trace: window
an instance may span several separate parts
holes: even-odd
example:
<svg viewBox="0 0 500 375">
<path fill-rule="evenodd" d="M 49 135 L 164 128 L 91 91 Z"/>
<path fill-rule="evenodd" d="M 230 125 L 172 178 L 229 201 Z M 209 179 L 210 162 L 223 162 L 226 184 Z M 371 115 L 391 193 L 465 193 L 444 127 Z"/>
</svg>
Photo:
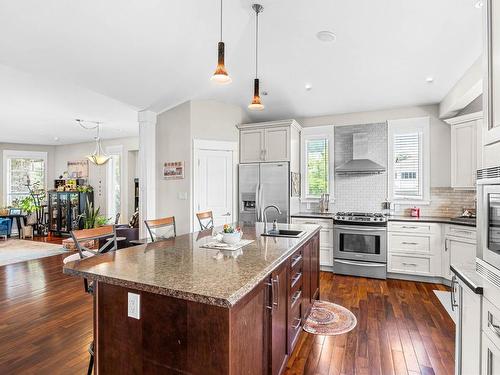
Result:
<svg viewBox="0 0 500 375">
<path fill-rule="evenodd" d="M 333 149 L 333 126 L 322 126 L 324 127 L 307 128 L 303 129 L 302 136 L 302 174 L 303 178 L 302 185 L 302 198 L 303 200 L 320 198 L 322 193 L 332 193 L 333 173 L 332 169 L 333 165 L 330 162 Z"/>
<path fill-rule="evenodd" d="M 46 167 L 47 153 L 43 152 L 15 151 L 5 150 L 3 155 L 4 175 L 4 201 L 5 205 L 10 206 L 17 201 L 25 197 L 29 196 L 28 183 L 29 179 L 32 188 L 46 190 Z"/>
<path fill-rule="evenodd" d="M 389 121 L 389 153 L 390 167 L 389 191 L 390 199 L 396 201 L 417 201 L 421 202 L 429 200 L 430 193 L 429 152 L 429 118 L 417 118 L 411 119 Z"/>
</svg>

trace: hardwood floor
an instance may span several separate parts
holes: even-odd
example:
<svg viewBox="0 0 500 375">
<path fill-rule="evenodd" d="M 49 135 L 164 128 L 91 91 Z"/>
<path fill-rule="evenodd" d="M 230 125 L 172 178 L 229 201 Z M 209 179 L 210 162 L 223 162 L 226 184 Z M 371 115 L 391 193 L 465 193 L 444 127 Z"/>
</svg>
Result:
<svg viewBox="0 0 500 375">
<path fill-rule="evenodd" d="M 394 280 L 385 281 L 334 275 L 330 273 L 321 273 L 321 299 L 340 304 L 350 309 L 358 319 L 358 326 L 348 334 L 328 337 L 313 335 L 303 332 L 296 349 L 288 362 L 286 375 L 305 374 L 378 374 L 382 375 L 417 374 L 454 375 L 454 343 L 455 325 L 435 296 L 432 290 L 448 290 L 445 286 L 433 284 Z"/>
<path fill-rule="evenodd" d="M 334 275 L 327 273 L 321 273 L 321 293 L 322 299 L 341 304 L 352 310 L 358 319 L 358 326 L 349 334 L 333 337 L 323 337 L 303 333 L 294 354 L 289 360 L 286 374 L 379 374 L 383 375 L 398 374 L 453 374 L 454 348 L 454 324 L 440 305 L 432 290 L 445 290 L 445 286 L 393 280 L 383 281 Z M 87 348 L 92 338 L 92 298 L 84 292 L 82 280 L 62 275 L 62 260 L 65 254 L 0 267 L 0 374 L 85 374 L 88 362 Z"/>
</svg>

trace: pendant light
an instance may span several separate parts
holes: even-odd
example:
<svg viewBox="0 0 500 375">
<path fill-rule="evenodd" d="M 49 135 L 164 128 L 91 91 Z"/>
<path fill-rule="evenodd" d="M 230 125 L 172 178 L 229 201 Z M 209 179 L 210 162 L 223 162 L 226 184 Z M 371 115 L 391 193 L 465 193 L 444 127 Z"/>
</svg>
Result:
<svg viewBox="0 0 500 375">
<path fill-rule="evenodd" d="M 218 63 L 215 71 L 211 79 L 214 82 L 218 84 L 227 84 L 231 83 L 232 79 L 228 74 L 225 65 L 225 46 L 222 40 L 222 24 L 223 26 L 222 17 L 223 13 L 222 4 L 222 0 L 220 2 L 220 40 L 218 44 Z"/>
<path fill-rule="evenodd" d="M 96 143 L 96 148 L 92 154 L 86 156 L 88 160 L 89 160 L 96 165 L 103 165 L 107 163 L 110 158 L 110 156 L 105 153 L 102 146 L 100 135 L 100 128 L 101 122 L 86 121 L 78 119 L 76 120 L 81 127 L 87 130 L 96 130 L 96 135 L 94 139 Z M 94 125 L 89 127 L 84 124 L 84 122 L 94 123 Z"/>
<path fill-rule="evenodd" d="M 259 90 L 258 67 L 258 19 L 259 13 L 263 12 L 263 6 L 259 4 L 253 4 L 252 7 L 256 14 L 256 32 L 255 43 L 256 41 L 255 50 L 255 71 L 254 88 L 254 92 L 252 102 L 247 106 L 251 110 L 255 110 L 260 111 L 264 109 L 264 106 L 261 101 Z"/>
</svg>

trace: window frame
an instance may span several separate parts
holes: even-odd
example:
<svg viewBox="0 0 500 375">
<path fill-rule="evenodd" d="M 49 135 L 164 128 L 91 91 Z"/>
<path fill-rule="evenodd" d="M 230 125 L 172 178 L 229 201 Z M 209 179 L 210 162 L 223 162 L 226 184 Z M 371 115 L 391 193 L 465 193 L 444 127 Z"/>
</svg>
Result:
<svg viewBox="0 0 500 375">
<path fill-rule="evenodd" d="M 430 204 L 430 123 L 430 117 L 420 117 L 418 118 L 392 120 L 388 121 L 388 185 L 388 199 L 396 204 L 415 204 L 426 205 Z M 409 196 L 394 196 L 394 189 L 395 174 L 394 169 L 394 135 L 414 134 L 419 133 L 419 139 L 422 144 L 419 165 L 421 172 L 421 188 L 422 194 L 421 198 L 417 198 Z"/>
<path fill-rule="evenodd" d="M 44 190 L 47 191 L 48 187 L 47 183 L 48 169 L 48 153 L 40 151 L 9 150 L 3 150 L 3 169 L 2 173 L 3 181 L 3 198 L 3 206 L 7 205 L 8 198 L 10 187 L 10 172 L 8 164 L 9 159 L 14 158 L 19 158 L 42 159 L 44 162 Z"/>
<path fill-rule="evenodd" d="M 306 146 L 307 140 L 318 139 L 328 139 L 328 192 L 330 195 L 330 202 L 334 202 L 334 175 L 335 171 L 334 164 L 334 125 L 327 125 L 325 126 L 307 127 L 302 129 L 301 134 L 301 195 L 300 199 L 302 203 L 317 202 L 320 200 L 320 196 L 315 196 L 307 195 L 307 169 Z"/>
</svg>

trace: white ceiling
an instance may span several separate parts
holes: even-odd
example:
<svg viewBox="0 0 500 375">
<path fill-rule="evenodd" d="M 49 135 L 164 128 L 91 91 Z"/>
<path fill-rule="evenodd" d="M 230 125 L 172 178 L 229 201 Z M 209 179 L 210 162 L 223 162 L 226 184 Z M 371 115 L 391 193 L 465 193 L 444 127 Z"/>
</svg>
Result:
<svg viewBox="0 0 500 375">
<path fill-rule="evenodd" d="M 233 79 L 230 86 L 215 86 L 208 81 L 215 66 L 218 37 L 218 0 L 105 0 L 43 0 L 0 0 L 0 72 L 0 140 L 18 141 L 20 129 L 30 132 L 30 137 L 21 136 L 26 142 L 53 143 L 54 136 L 60 136 L 60 142 L 68 143 L 89 139 L 88 134 L 75 131 L 73 119 L 77 117 L 105 121 L 105 137 L 125 136 L 136 132 L 136 110 L 149 109 L 160 111 L 190 99 L 219 99 L 246 107 L 251 97 L 254 66 L 254 17 L 248 0 L 224 0 L 224 40 L 226 44 L 226 65 Z M 361 0 L 339 1 L 315 0 L 262 0 L 260 68 L 261 88 L 270 92 L 263 99 L 266 106 L 265 112 L 249 115 L 256 120 L 309 116 L 370 110 L 439 102 L 481 53 L 481 11 L 475 8 L 473 0 Z M 314 35 L 321 30 L 331 30 L 338 36 L 334 44 L 320 43 Z M 313 84 L 311 92 L 304 89 L 305 83 Z M 431 85 L 425 81 L 427 76 L 435 77 Z"/>
</svg>

